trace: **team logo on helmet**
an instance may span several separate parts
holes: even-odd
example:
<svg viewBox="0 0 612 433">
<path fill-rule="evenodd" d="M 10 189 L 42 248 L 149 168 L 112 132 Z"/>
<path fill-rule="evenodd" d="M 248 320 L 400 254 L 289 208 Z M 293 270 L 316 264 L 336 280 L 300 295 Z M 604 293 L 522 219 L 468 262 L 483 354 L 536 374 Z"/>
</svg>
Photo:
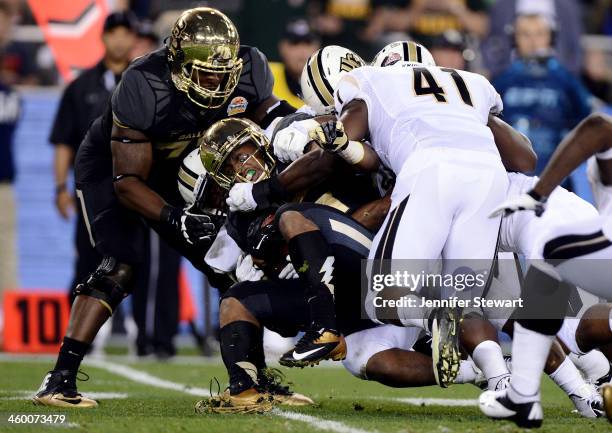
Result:
<svg viewBox="0 0 612 433">
<path fill-rule="evenodd" d="M 354 54 L 349 52 L 341 58 L 340 65 L 340 71 L 344 71 L 349 72 L 363 65 L 363 61 L 357 58 Z"/>
</svg>

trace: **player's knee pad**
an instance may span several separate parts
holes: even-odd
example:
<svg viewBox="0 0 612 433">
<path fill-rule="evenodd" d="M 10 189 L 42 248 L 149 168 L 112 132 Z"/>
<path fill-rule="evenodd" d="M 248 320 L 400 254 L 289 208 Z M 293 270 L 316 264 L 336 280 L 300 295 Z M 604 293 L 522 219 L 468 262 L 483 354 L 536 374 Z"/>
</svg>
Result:
<svg viewBox="0 0 612 433">
<path fill-rule="evenodd" d="M 132 269 L 130 265 L 120 263 L 112 257 L 106 256 L 102 261 L 96 270 L 89 276 L 85 282 L 77 285 L 74 291 L 74 296 L 85 295 L 93 297 L 99 300 L 112 314 L 121 301 L 131 293 L 132 284 Z"/>
</svg>

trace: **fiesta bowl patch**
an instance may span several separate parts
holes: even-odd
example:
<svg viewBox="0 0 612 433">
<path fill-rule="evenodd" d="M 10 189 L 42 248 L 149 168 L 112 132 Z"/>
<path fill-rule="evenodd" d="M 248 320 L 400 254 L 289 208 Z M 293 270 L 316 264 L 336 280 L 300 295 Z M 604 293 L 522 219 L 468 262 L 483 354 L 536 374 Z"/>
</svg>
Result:
<svg viewBox="0 0 612 433">
<path fill-rule="evenodd" d="M 394 64 L 400 60 L 401 60 L 401 55 L 398 53 L 392 52 L 391 54 L 386 57 L 382 63 L 382 67 L 389 66 Z"/>
<path fill-rule="evenodd" d="M 228 116 L 239 114 L 245 112 L 247 108 L 248 102 L 244 97 L 239 96 L 233 98 L 228 106 L 227 111 Z"/>
</svg>

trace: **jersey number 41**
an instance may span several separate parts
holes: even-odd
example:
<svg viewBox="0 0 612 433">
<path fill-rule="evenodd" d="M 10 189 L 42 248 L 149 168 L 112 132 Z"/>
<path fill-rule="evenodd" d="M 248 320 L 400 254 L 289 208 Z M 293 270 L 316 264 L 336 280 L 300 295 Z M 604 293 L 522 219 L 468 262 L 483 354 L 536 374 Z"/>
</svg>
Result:
<svg viewBox="0 0 612 433">
<path fill-rule="evenodd" d="M 433 95 L 438 102 L 447 102 L 446 94 L 443 88 L 439 85 L 430 71 L 425 68 L 418 67 L 413 69 L 414 77 L 414 91 L 417 96 L 429 95 Z M 449 68 L 440 68 L 440 70 L 450 74 L 462 99 L 465 104 L 473 106 L 470 94 L 465 82 L 459 73 L 455 69 Z"/>
</svg>

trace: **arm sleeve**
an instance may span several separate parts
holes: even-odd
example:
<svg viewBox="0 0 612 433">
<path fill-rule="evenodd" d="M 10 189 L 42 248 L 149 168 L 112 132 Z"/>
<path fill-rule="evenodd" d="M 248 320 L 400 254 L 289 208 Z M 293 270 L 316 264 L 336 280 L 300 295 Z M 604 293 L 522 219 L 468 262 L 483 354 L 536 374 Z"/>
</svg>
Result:
<svg viewBox="0 0 612 433">
<path fill-rule="evenodd" d="M 53 145 L 64 144 L 70 145 L 76 149 L 80 143 L 79 142 L 77 127 L 77 112 L 74 101 L 75 83 L 74 80 L 65 90 L 62 96 L 53 124 L 49 140 Z"/>
<path fill-rule="evenodd" d="M 266 57 L 263 53 L 256 48 L 250 47 L 243 57 L 243 68 L 238 86 L 243 91 L 251 95 L 250 100 L 253 110 L 258 105 L 272 96 L 272 91 L 274 84 L 274 78 Z"/>
<path fill-rule="evenodd" d="M 358 70 L 354 70 L 345 75 L 341 79 L 334 93 L 335 107 L 339 117 L 343 109 L 351 100 L 362 100 L 366 104 L 368 115 L 368 130 L 372 133 L 378 125 L 383 124 L 381 119 L 384 115 L 384 106 L 378 103 L 378 99 L 373 92 L 368 92 L 368 87 L 367 80 L 357 74 Z"/>
<path fill-rule="evenodd" d="M 156 99 L 152 89 L 144 76 L 140 71 L 131 69 L 125 72 L 119 84 L 113 93 L 111 99 L 111 103 L 113 115 L 113 122 L 119 126 L 124 128 L 128 128 L 144 132 L 152 126 L 154 121 L 156 109 Z"/>
</svg>

